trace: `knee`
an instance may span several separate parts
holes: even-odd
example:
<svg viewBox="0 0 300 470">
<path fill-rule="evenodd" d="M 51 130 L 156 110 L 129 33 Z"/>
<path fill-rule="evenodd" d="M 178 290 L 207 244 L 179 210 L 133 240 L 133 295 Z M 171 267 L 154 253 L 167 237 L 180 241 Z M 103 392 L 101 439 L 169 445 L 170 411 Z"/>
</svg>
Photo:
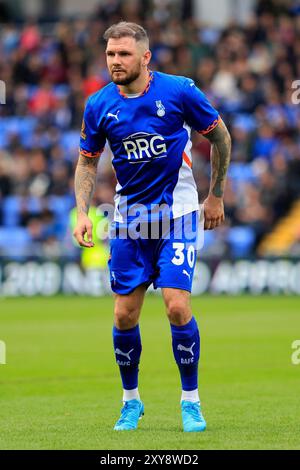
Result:
<svg viewBox="0 0 300 470">
<path fill-rule="evenodd" d="M 170 322 L 176 326 L 180 326 L 184 325 L 189 322 L 192 317 L 192 315 L 189 307 L 183 299 L 173 299 L 168 302 L 167 307 L 167 314 Z"/>
<path fill-rule="evenodd" d="M 123 330 L 132 328 L 136 326 L 138 322 L 138 318 L 139 314 L 138 310 L 134 308 L 122 307 L 121 307 L 117 305 L 115 306 L 114 315 L 114 319 L 115 325 L 118 329 Z"/>
</svg>

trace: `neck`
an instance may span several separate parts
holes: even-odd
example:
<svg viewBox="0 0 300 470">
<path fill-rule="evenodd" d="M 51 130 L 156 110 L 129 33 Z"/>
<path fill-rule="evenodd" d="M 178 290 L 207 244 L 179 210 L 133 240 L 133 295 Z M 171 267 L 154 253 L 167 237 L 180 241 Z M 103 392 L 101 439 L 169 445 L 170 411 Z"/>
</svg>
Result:
<svg viewBox="0 0 300 470">
<path fill-rule="evenodd" d="M 122 93 L 126 95 L 129 94 L 135 94 L 142 93 L 145 89 L 148 83 L 149 79 L 149 71 L 146 67 L 136 80 L 127 85 L 118 85 L 121 92 Z"/>
</svg>

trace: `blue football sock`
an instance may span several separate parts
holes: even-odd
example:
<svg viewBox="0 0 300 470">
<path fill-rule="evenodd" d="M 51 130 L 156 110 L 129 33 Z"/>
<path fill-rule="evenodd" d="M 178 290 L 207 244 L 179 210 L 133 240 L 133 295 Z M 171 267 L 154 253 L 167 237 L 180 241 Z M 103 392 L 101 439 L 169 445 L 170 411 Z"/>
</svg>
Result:
<svg viewBox="0 0 300 470">
<path fill-rule="evenodd" d="M 116 358 L 116 361 L 119 366 L 123 387 L 126 390 L 131 390 L 138 387 L 138 374 L 139 370 L 138 367 L 142 348 L 141 345 L 141 340 L 139 328 L 139 325 L 134 326 L 136 327 L 126 330 L 120 330 L 113 326 L 113 338 L 114 350 Z"/>
<path fill-rule="evenodd" d="M 172 342 L 174 357 L 179 369 L 183 391 L 191 391 L 198 388 L 198 365 L 200 354 L 200 338 L 197 323 L 193 316 L 189 323 L 183 326 L 176 326 L 171 324 Z"/>
</svg>

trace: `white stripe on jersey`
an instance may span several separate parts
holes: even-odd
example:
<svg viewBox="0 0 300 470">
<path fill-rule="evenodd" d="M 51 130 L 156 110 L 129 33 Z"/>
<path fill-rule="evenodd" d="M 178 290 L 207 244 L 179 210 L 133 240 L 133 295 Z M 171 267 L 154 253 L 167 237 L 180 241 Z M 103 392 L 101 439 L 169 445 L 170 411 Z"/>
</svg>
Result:
<svg viewBox="0 0 300 470">
<path fill-rule="evenodd" d="M 193 175 L 192 170 L 184 160 L 182 160 L 182 164 L 179 173 L 178 180 L 173 192 L 173 207 L 172 205 L 173 219 L 184 215 L 199 209 L 198 196 L 196 184 Z M 188 140 L 186 145 L 184 151 L 192 163 L 192 158 L 191 151 L 192 143 L 190 138 L 191 136 L 191 128 L 184 122 L 183 128 L 187 130 L 188 136 Z"/>
</svg>

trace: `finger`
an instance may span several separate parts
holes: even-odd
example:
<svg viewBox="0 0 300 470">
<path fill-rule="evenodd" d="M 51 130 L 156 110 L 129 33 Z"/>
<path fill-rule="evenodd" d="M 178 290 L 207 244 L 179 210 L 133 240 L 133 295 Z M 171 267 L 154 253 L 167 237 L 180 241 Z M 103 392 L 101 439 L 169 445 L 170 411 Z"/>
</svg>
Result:
<svg viewBox="0 0 300 470">
<path fill-rule="evenodd" d="M 76 240 L 80 246 L 89 248 L 93 246 L 95 246 L 89 242 L 86 242 L 83 237 L 85 232 L 82 233 L 74 232 L 74 236 L 76 239 Z"/>
<path fill-rule="evenodd" d="M 210 230 L 211 224 L 211 220 L 209 219 L 205 219 L 204 226 L 204 230 Z"/>
<path fill-rule="evenodd" d="M 218 226 L 222 225 L 225 219 L 223 214 L 219 219 L 218 224 Z"/>
<path fill-rule="evenodd" d="M 214 218 L 216 219 L 211 219 L 211 220 L 210 228 L 208 229 L 212 230 L 218 227 L 221 223 L 221 219 L 219 218 Z"/>
<path fill-rule="evenodd" d="M 85 232 L 81 237 L 80 241 L 80 245 L 84 247 L 90 248 L 94 246 L 94 243 L 88 239 L 87 242 L 84 238 L 84 234 L 87 233 L 86 230 Z"/>
<path fill-rule="evenodd" d="M 86 230 L 88 241 L 88 243 L 91 243 L 93 247 L 93 244 L 94 246 L 92 239 L 92 225 L 87 225 Z"/>
<path fill-rule="evenodd" d="M 220 217 L 216 219 L 215 219 L 214 223 L 214 227 L 212 228 L 216 228 L 220 226 L 221 224 L 221 219 Z"/>
<path fill-rule="evenodd" d="M 217 227 L 223 224 L 223 223 L 225 219 L 224 214 L 220 215 L 216 220 L 216 227 Z"/>
<path fill-rule="evenodd" d="M 217 224 L 216 219 L 212 219 L 211 221 L 209 230 L 214 230 L 212 229 L 216 228 Z"/>
<path fill-rule="evenodd" d="M 91 248 L 95 245 L 91 242 L 86 242 L 83 238 L 79 243 L 80 246 L 88 248 Z"/>
</svg>

